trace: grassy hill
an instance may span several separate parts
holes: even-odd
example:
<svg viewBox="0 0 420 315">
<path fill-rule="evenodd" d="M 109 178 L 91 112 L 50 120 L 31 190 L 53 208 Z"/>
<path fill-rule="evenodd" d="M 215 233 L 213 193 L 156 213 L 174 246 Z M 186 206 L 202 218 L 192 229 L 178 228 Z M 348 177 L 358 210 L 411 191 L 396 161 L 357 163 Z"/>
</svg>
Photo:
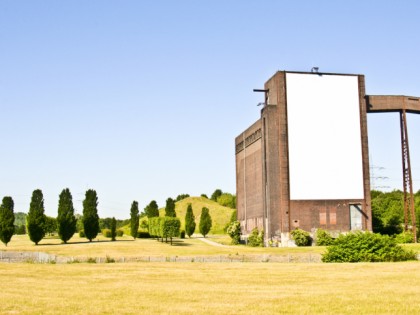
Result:
<svg viewBox="0 0 420 315">
<path fill-rule="evenodd" d="M 195 233 L 199 234 L 199 227 L 198 229 L 202 208 L 204 207 L 208 208 L 212 219 L 212 227 L 209 234 L 224 234 L 224 228 L 229 221 L 234 210 L 230 208 L 219 205 L 218 203 L 206 198 L 202 197 L 189 197 L 177 202 L 176 203 L 175 209 L 177 217 L 181 219 L 181 230 L 185 228 L 185 217 L 188 204 L 191 203 L 195 217 L 196 227 Z M 130 234 L 130 224 L 129 224 L 121 228 L 127 236 Z M 165 207 L 159 209 L 160 216 L 164 217 L 165 213 Z"/>
<path fill-rule="evenodd" d="M 218 203 L 206 198 L 202 197 L 189 197 L 180 201 L 176 202 L 176 205 L 175 209 L 177 217 L 181 219 L 181 229 L 185 229 L 185 217 L 187 209 L 189 203 L 191 203 L 193 211 L 196 220 L 196 233 L 199 233 L 198 227 L 200 219 L 202 208 L 204 207 L 208 208 L 212 219 L 212 228 L 209 234 L 220 234 L 224 233 L 223 229 L 230 220 L 232 213 L 234 210 L 230 208 L 219 205 Z M 159 208 L 160 216 L 164 216 L 165 212 L 165 208 Z"/>
</svg>

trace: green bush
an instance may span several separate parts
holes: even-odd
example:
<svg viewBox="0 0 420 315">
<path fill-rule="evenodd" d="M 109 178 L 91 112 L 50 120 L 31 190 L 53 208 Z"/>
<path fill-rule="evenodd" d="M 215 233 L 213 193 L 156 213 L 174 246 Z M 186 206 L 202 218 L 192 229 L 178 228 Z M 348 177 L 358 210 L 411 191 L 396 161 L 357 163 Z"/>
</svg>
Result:
<svg viewBox="0 0 420 315">
<path fill-rule="evenodd" d="M 161 240 L 166 239 L 166 243 L 169 237 L 172 246 L 172 241 L 173 237 L 178 237 L 180 233 L 180 222 L 179 218 L 173 217 L 153 217 L 149 219 L 149 232 L 150 236 Z"/>
<path fill-rule="evenodd" d="M 234 209 L 236 208 L 236 196 L 229 193 L 222 193 L 221 195 L 217 197 L 217 203 L 221 205 L 222 206 L 228 207 Z"/>
<path fill-rule="evenodd" d="M 254 228 L 251 232 L 251 233 L 248 237 L 248 245 L 252 247 L 263 247 L 264 245 L 264 232 L 262 229 L 259 233 L 258 228 Z"/>
<path fill-rule="evenodd" d="M 26 234 L 26 226 L 24 225 L 17 225 L 13 226 L 15 227 L 15 234 L 18 235 L 22 235 Z"/>
<path fill-rule="evenodd" d="M 230 223 L 227 229 L 227 234 L 230 236 L 232 245 L 236 245 L 240 243 L 241 229 L 240 223 L 239 221 L 235 221 L 231 223 Z"/>
<path fill-rule="evenodd" d="M 149 233 L 149 232 L 138 231 L 137 236 L 137 238 L 149 238 L 151 237 Z"/>
<path fill-rule="evenodd" d="M 357 232 L 344 235 L 340 235 L 335 241 L 334 245 L 327 247 L 327 251 L 323 254 L 322 259 L 323 262 L 391 262 L 398 261 L 415 260 L 416 256 L 413 251 L 405 249 L 396 243 L 395 239 L 386 235 L 375 234 L 370 232 Z"/>
<path fill-rule="evenodd" d="M 111 238 L 112 234 L 111 236 L 111 230 L 109 229 L 102 229 L 102 230 L 101 232 L 104 237 Z"/>
<path fill-rule="evenodd" d="M 79 230 L 79 237 L 84 238 L 85 236 L 84 230 Z"/>
<path fill-rule="evenodd" d="M 180 234 L 180 238 L 183 239 L 185 239 L 185 233 L 186 235 L 185 230 L 181 230 Z"/>
<path fill-rule="evenodd" d="M 122 237 L 124 234 L 123 230 L 120 229 L 116 231 L 116 236 L 118 237 Z"/>
<path fill-rule="evenodd" d="M 316 234 L 316 245 L 319 246 L 328 246 L 333 244 L 334 242 L 334 238 L 326 231 L 322 229 L 317 229 Z"/>
<path fill-rule="evenodd" d="M 296 229 L 291 232 L 291 236 L 297 246 L 310 246 L 311 244 L 311 238 L 309 233 L 301 229 Z"/>
<path fill-rule="evenodd" d="M 409 231 L 406 231 L 399 234 L 395 235 L 395 239 L 396 243 L 401 244 L 414 243 L 414 236 L 413 232 Z"/>
</svg>

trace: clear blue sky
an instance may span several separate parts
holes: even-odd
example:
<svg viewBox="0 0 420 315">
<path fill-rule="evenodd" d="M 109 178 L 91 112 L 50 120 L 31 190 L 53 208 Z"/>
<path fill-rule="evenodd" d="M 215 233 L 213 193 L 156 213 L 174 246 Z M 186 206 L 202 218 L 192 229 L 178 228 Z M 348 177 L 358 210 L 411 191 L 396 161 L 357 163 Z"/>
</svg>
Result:
<svg viewBox="0 0 420 315">
<path fill-rule="evenodd" d="M 68 187 L 72 192 L 77 212 L 82 213 L 81 201 L 87 188 L 93 188 L 98 192 L 100 217 L 128 218 L 131 201 L 138 200 L 141 208 L 154 199 L 162 206 L 167 198 L 183 193 L 192 195 L 211 194 L 216 188 L 235 193 L 234 137 L 259 118 L 261 95 L 253 92 L 278 70 L 307 71 L 316 65 L 324 72 L 353 73 L 366 75 L 367 94 L 391 94 L 420 96 L 420 1 L 248 1 L 28 1 L 0 0 L 0 106 L 1 112 L 0 197 L 11 195 L 15 201 L 15 211 L 28 211 L 32 191 L 37 188 L 43 190 L 47 215 L 56 216 L 58 196 L 62 189 Z M 369 115 L 370 154 L 375 177 L 389 177 L 385 180 L 376 180 L 374 185 L 402 189 L 398 114 Z M 415 191 L 420 189 L 420 117 L 409 115 L 409 130 Z"/>
</svg>

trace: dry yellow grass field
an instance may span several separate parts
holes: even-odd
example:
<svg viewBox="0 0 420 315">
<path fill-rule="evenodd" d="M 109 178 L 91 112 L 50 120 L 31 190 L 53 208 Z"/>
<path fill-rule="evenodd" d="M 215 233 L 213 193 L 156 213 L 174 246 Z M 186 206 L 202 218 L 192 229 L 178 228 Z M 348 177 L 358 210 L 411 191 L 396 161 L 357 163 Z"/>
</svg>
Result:
<svg viewBox="0 0 420 315">
<path fill-rule="evenodd" d="M 172 263 L 76 264 L 0 264 L 0 280 L 2 284 L 0 310 L 0 314 L 418 314 L 420 307 L 420 262 L 415 262 L 403 263 L 347 264 L 283 264 L 261 263 Z"/>
<path fill-rule="evenodd" d="M 124 257 L 153 256 L 183 256 L 206 255 L 227 255 L 266 254 L 303 253 L 307 254 L 312 253 L 317 254 L 321 253 L 326 249 L 322 247 L 296 248 L 255 248 L 244 246 L 212 246 L 203 242 L 197 238 L 185 239 L 175 239 L 174 246 L 151 239 L 138 239 L 134 241 L 132 237 L 126 236 L 118 238 L 116 242 L 111 242 L 109 238 L 105 238 L 100 235 L 96 241 L 88 242 L 86 238 L 80 238 L 77 234 L 66 244 L 61 244 L 61 240 L 57 238 L 44 238 L 36 247 L 29 239 L 27 235 L 15 235 L 7 247 L 0 244 L 0 250 L 11 251 L 28 251 L 43 252 L 56 255 L 74 257 L 103 257 L 107 256 L 115 258 Z M 215 235 L 207 238 L 211 240 L 217 240 L 224 237 Z"/>
</svg>

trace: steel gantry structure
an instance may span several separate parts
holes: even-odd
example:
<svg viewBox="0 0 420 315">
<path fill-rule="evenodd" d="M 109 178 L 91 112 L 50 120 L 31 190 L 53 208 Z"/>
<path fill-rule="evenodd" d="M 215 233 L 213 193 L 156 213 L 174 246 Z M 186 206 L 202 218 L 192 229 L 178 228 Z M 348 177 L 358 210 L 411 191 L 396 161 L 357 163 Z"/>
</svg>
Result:
<svg viewBox="0 0 420 315">
<path fill-rule="evenodd" d="M 400 116 L 401 142 L 402 160 L 403 183 L 404 199 L 404 228 L 406 231 L 410 229 L 410 222 L 411 224 L 411 228 L 414 235 L 414 241 L 417 242 L 416 225 L 416 220 L 414 199 L 409 149 L 408 132 L 406 113 L 411 113 L 420 114 L 420 97 L 377 95 L 367 95 L 367 113 L 388 112 L 398 112 Z"/>
</svg>

